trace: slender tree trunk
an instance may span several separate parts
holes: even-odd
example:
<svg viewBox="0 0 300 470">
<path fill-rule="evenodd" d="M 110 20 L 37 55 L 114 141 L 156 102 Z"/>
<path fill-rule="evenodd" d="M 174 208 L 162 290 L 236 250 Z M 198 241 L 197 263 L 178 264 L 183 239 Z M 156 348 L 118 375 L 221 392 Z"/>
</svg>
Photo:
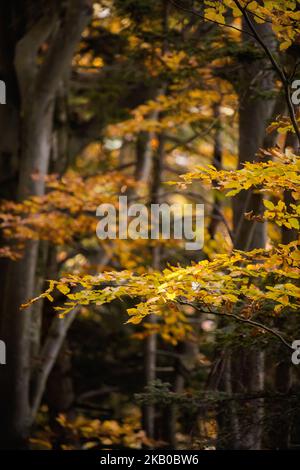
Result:
<svg viewBox="0 0 300 470">
<path fill-rule="evenodd" d="M 152 175 L 152 181 L 150 189 L 151 204 L 156 204 L 160 202 L 160 195 L 162 179 L 164 157 L 165 155 L 165 137 L 162 131 L 158 136 L 158 150 L 153 154 Z M 153 334 L 146 339 L 145 346 L 145 379 L 146 385 L 151 384 L 156 378 L 157 346 L 157 335 Z M 146 405 L 144 409 L 144 422 L 147 435 L 151 438 L 155 438 L 155 407 L 152 405 Z M 169 0 L 165 0 L 163 4 L 162 19 L 162 28 L 164 36 L 164 40 L 162 46 L 162 53 L 166 53 L 168 46 L 168 26 L 169 6 L 170 8 Z M 142 178 L 149 174 L 151 149 L 151 135 L 149 135 L 148 143 L 146 142 L 144 154 L 143 167 L 141 174 Z M 155 270 L 159 270 L 161 266 L 161 247 L 158 245 L 153 247 L 152 252 L 152 265 Z M 162 84 L 162 89 L 158 91 L 158 95 L 165 93 L 166 84 Z M 155 324 L 156 320 L 154 316 L 150 315 L 148 321 Z M 155 113 L 155 117 L 160 120 L 160 113 Z"/>
<path fill-rule="evenodd" d="M 161 180 L 163 168 L 164 150 L 164 142 L 165 144 L 164 136 L 161 134 L 158 139 L 159 143 L 157 152 L 153 156 L 152 183 L 150 191 L 151 195 L 151 204 L 156 204 L 160 202 L 160 197 L 159 193 L 161 188 Z M 156 380 L 157 342 L 157 335 L 152 333 L 145 341 L 145 382 L 148 386 Z M 144 423 L 146 432 L 148 437 L 153 438 L 155 437 L 155 407 L 149 404 L 144 407 Z M 161 247 L 158 245 L 153 247 L 152 252 L 152 265 L 155 270 L 160 270 Z M 154 316 L 150 315 L 147 322 L 155 324 L 156 320 Z"/>
<path fill-rule="evenodd" d="M 290 415 L 287 413 L 285 401 L 276 401 L 269 410 L 271 417 L 270 421 L 269 446 L 273 449 L 287 449 L 289 445 L 292 424 Z M 272 356 L 273 360 L 275 355 L 276 364 L 272 379 L 274 386 L 276 392 L 288 394 L 292 384 L 291 369 L 291 363 L 290 354 L 280 345 Z M 282 243 L 287 244 L 298 239 L 298 231 L 282 227 Z M 293 134 L 289 133 L 286 139 L 285 148 L 290 147 L 297 155 L 298 145 L 298 138 Z M 284 201 L 287 206 L 294 202 L 290 191 L 285 191 L 284 196 Z M 275 321 L 276 328 L 280 331 L 284 326 L 285 320 L 277 317 Z M 294 317 L 295 329 L 298 329 L 297 320 Z M 299 412 L 296 411 L 296 419 L 299 418 Z"/>
<path fill-rule="evenodd" d="M 239 168 L 247 161 L 254 161 L 259 148 L 263 146 L 267 124 L 271 116 L 274 103 L 272 99 L 268 100 L 262 96 L 262 92 L 269 92 L 273 89 L 274 79 L 274 73 L 267 71 L 267 64 L 265 60 L 259 60 L 243 66 L 242 79 L 247 88 L 246 93 L 240 97 L 239 124 Z M 264 248 L 266 243 L 266 229 L 265 224 L 261 224 L 251 221 L 247 221 L 244 217 L 245 212 L 252 210 L 256 213 L 262 213 L 262 196 L 249 191 L 245 191 L 235 197 L 233 204 L 234 220 L 234 240 L 235 248 L 247 251 L 256 248 Z M 238 352 L 234 353 L 231 359 L 231 379 L 233 392 L 261 392 L 264 388 L 264 353 L 254 348 L 245 348 L 241 345 Z M 249 449 L 253 450 L 262 448 L 263 428 L 263 400 L 253 400 L 242 409 L 236 407 L 238 423 L 235 439 L 235 449 Z M 273 46 L 273 35 L 269 25 L 265 24 L 257 26 L 262 36 L 271 49 Z M 245 21 L 242 27 L 247 28 Z"/>
<path fill-rule="evenodd" d="M 223 153 L 222 144 L 222 136 L 220 118 L 220 113 L 219 104 L 214 105 L 214 118 L 218 120 L 217 126 L 214 137 L 214 145 L 213 164 L 216 168 L 220 170 L 222 166 L 222 151 Z M 215 198 L 213 204 L 211 215 L 211 221 L 208 228 L 208 231 L 211 238 L 214 239 L 215 237 L 220 220 L 219 219 L 220 208 L 221 206 L 219 198 Z"/>
</svg>

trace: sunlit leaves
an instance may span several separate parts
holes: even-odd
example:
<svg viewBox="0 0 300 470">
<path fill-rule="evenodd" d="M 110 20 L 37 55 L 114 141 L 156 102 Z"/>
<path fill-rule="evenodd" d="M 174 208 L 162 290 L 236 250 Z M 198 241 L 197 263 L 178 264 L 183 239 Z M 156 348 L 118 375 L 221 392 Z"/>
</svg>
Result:
<svg viewBox="0 0 300 470">
<path fill-rule="evenodd" d="M 181 301 L 195 303 L 202 306 L 203 310 L 222 312 L 223 308 L 231 310 L 239 305 L 243 308 L 247 305 L 255 311 L 264 308 L 268 305 L 278 311 L 284 308 L 295 309 L 299 308 L 299 288 L 290 281 L 299 278 L 299 260 L 296 255 L 298 248 L 297 241 L 286 246 L 282 245 L 278 248 L 270 251 L 260 250 L 255 250 L 249 253 L 235 252 L 231 255 L 218 255 L 214 261 L 204 261 L 188 267 L 170 267 L 161 272 L 152 272 L 139 276 L 128 271 L 118 272 L 106 272 L 96 276 L 68 276 L 62 281 L 51 281 L 49 288 L 41 297 L 52 299 L 52 294 L 55 288 L 67 291 L 66 286 L 72 291 L 66 294 L 65 306 L 55 308 L 63 316 L 78 305 L 95 305 L 100 306 L 113 300 L 129 297 L 133 299 L 144 299 L 128 310 L 130 324 L 139 324 L 147 315 L 154 314 L 160 316 L 166 307 L 177 306 L 178 312 L 181 312 Z M 271 275 L 273 279 L 272 287 L 268 285 L 268 280 Z M 30 303 L 34 302 L 39 299 L 34 299 Z"/>
<path fill-rule="evenodd" d="M 23 241 L 29 239 L 37 239 L 48 240 L 59 245 L 71 243 L 76 239 L 94 235 L 97 225 L 96 210 L 99 205 L 105 203 L 117 204 L 119 194 L 126 188 L 132 188 L 137 185 L 134 179 L 118 172 L 110 172 L 85 178 L 73 173 L 67 175 L 60 179 L 55 176 L 48 177 L 47 182 L 48 191 L 46 195 L 33 197 L 21 203 L 2 201 L 0 211 L 0 227 L 8 239 Z"/>
<path fill-rule="evenodd" d="M 300 31 L 299 26 L 300 12 L 296 10 L 297 4 L 297 0 L 265 0 L 261 2 L 248 0 L 242 0 L 236 1 L 232 0 L 214 1 L 205 0 L 205 18 L 209 21 L 217 22 L 221 25 L 230 24 L 230 19 L 231 15 L 225 15 L 231 12 L 234 18 L 239 18 L 245 13 L 249 15 L 254 24 L 270 23 L 280 42 L 280 50 L 286 50 L 291 46 L 299 34 Z"/>
<path fill-rule="evenodd" d="M 268 151 L 262 151 L 262 156 L 275 157 L 276 161 L 271 160 L 256 162 L 246 162 L 241 170 L 233 171 L 219 171 L 214 167 L 210 165 L 206 167 L 198 167 L 193 172 L 183 175 L 182 178 L 184 185 L 189 184 L 195 180 L 200 180 L 210 185 L 214 184 L 219 190 L 226 191 L 226 195 L 230 197 L 250 188 L 277 193 L 284 190 L 288 190 L 292 191 L 294 199 L 298 198 L 300 191 L 300 159 L 294 156 L 294 158 L 285 156 L 276 149 L 272 149 Z"/>
<path fill-rule="evenodd" d="M 126 121 L 109 127 L 108 134 L 114 136 L 135 135 L 142 131 L 149 132 L 159 132 L 163 130 L 169 130 L 177 126 L 190 124 L 194 122 L 205 121 L 210 113 L 211 105 L 219 101 L 220 97 L 218 92 L 213 90 L 205 90 L 196 89 L 180 92 L 176 89 L 176 94 L 168 96 L 161 94 L 154 100 L 149 101 L 135 109 L 132 113 L 132 118 Z M 158 120 L 157 117 L 159 113 L 163 113 L 163 117 Z"/>
</svg>

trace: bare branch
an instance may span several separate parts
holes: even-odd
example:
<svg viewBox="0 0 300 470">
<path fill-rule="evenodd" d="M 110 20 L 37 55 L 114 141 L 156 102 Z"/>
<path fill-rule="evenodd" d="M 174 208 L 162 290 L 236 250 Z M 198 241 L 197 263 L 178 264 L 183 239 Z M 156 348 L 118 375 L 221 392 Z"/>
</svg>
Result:
<svg viewBox="0 0 300 470">
<path fill-rule="evenodd" d="M 224 24 L 215 20 L 209 19 L 202 15 L 200 13 L 193 9 L 187 8 L 173 0 L 170 0 L 171 4 L 178 9 L 192 14 L 206 21 L 208 21 L 215 24 L 235 30 L 242 33 L 246 34 L 251 37 L 255 37 L 252 34 L 247 31 L 245 31 L 236 27 L 232 25 Z"/>
<path fill-rule="evenodd" d="M 63 318 L 56 317 L 52 322 L 39 359 L 41 364 L 37 371 L 34 383 L 34 387 L 31 410 L 31 419 L 34 420 L 40 406 L 47 381 L 53 367 L 56 361 L 60 351 L 68 330 L 73 322 L 80 308 L 79 306 Z"/>
<path fill-rule="evenodd" d="M 222 313 L 214 311 L 209 310 L 208 312 L 203 312 L 202 309 L 193 303 L 181 301 L 178 303 L 185 305 L 191 306 L 201 313 L 207 313 L 222 317 L 224 316 L 235 320 L 241 323 L 247 324 L 252 327 L 259 328 L 265 331 L 278 338 L 290 351 L 295 351 L 292 347 L 284 338 L 281 334 L 269 327 L 259 322 L 241 317 L 238 315 L 230 313 Z"/>
<path fill-rule="evenodd" d="M 297 121 L 295 110 L 292 102 L 291 95 L 289 80 L 285 72 L 277 61 L 272 52 L 264 41 L 259 34 L 250 18 L 249 14 L 246 9 L 241 6 L 239 0 L 234 0 L 234 2 L 241 12 L 242 12 L 246 22 L 252 32 L 254 37 L 263 49 L 265 52 L 282 83 L 285 93 L 289 112 L 292 124 L 298 140 L 300 147 L 300 130 Z"/>
</svg>

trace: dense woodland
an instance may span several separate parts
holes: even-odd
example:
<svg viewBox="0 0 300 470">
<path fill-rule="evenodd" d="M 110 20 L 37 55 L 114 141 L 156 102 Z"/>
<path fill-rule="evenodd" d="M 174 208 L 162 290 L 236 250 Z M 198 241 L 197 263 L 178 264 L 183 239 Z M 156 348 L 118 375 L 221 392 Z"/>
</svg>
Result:
<svg viewBox="0 0 300 470">
<path fill-rule="evenodd" d="M 300 368 L 292 342 L 300 340 L 299 281 L 300 117 L 294 80 L 300 80 L 300 0 L 64 0 L 11 0 L 0 6 L 0 79 L 6 84 L 6 104 L 0 104 L 0 339 L 6 346 L 6 364 L 0 365 L 0 449 L 41 449 L 46 450 L 156 448 L 211 450 L 220 449 L 294 449 L 300 447 Z M 105 202 L 117 206 L 120 194 L 141 204 L 205 204 L 205 238 L 202 250 L 186 251 L 183 240 L 117 239 L 98 240 L 96 208 Z"/>
</svg>

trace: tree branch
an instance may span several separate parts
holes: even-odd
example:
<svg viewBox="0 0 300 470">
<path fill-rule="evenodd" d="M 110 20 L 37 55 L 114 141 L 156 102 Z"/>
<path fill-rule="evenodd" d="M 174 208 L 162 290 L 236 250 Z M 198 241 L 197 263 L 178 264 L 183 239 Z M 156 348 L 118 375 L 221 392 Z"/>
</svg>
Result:
<svg viewBox="0 0 300 470">
<path fill-rule="evenodd" d="M 251 37 L 253 37 L 253 35 L 247 31 L 245 31 L 236 27 L 232 25 L 224 24 L 215 20 L 209 19 L 202 15 L 200 13 L 193 9 L 187 8 L 180 4 L 179 4 L 173 0 L 170 0 L 171 4 L 176 8 L 181 10 L 192 14 L 204 20 L 204 21 L 208 21 L 215 24 L 235 30 L 239 32 L 244 33 Z"/>
<path fill-rule="evenodd" d="M 281 334 L 269 327 L 259 322 L 241 317 L 235 314 L 229 313 L 221 313 L 209 310 L 208 312 L 204 312 L 196 305 L 192 303 L 182 301 L 178 302 L 181 304 L 190 306 L 196 309 L 198 312 L 203 313 L 207 313 L 222 317 L 224 316 L 235 320 L 241 323 L 247 324 L 252 327 L 259 328 L 271 334 L 279 339 L 290 351 L 294 351 L 294 350 L 291 345 L 287 342 Z"/>
<path fill-rule="evenodd" d="M 79 306 L 63 318 L 55 317 L 51 325 L 39 359 L 41 364 L 36 373 L 36 376 L 34 382 L 34 388 L 31 403 L 31 419 L 33 423 L 41 403 L 41 402 L 48 378 L 56 361 L 60 351 L 68 330 L 73 322 L 81 306 Z"/>
<path fill-rule="evenodd" d="M 239 9 L 242 13 L 244 17 L 247 24 L 252 32 L 254 37 L 263 49 L 265 52 L 282 83 L 284 89 L 289 112 L 292 124 L 298 140 L 299 145 L 300 147 L 300 130 L 298 125 L 294 107 L 292 101 L 291 97 L 291 93 L 289 84 L 289 80 L 284 71 L 281 67 L 272 53 L 272 52 L 265 43 L 256 29 L 252 22 L 246 9 L 241 6 L 239 0 L 234 0 L 234 2 Z"/>
</svg>

